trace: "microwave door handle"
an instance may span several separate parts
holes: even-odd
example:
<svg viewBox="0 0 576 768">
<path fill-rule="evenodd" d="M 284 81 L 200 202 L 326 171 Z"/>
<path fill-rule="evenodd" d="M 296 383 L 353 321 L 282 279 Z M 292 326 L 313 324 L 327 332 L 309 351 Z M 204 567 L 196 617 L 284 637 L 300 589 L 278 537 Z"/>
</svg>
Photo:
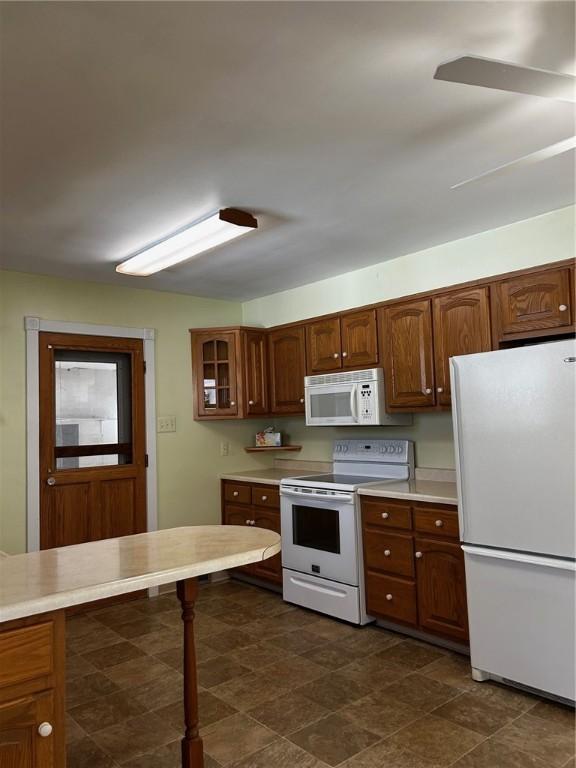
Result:
<svg viewBox="0 0 576 768">
<path fill-rule="evenodd" d="M 350 408 L 352 417 L 355 422 L 358 422 L 357 401 L 358 389 L 358 385 L 354 384 L 351 389 L 350 396 Z"/>
</svg>

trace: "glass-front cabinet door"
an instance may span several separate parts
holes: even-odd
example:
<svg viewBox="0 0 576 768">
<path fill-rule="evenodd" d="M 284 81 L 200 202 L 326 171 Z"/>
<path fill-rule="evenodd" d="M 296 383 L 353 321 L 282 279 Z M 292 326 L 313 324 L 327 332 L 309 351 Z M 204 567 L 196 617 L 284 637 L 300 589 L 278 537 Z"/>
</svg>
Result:
<svg viewBox="0 0 576 768">
<path fill-rule="evenodd" d="M 193 363 L 197 394 L 196 398 L 198 417 L 233 416 L 238 414 L 237 387 L 237 361 L 236 357 L 237 345 L 237 334 L 233 332 L 197 334 L 193 338 Z"/>
</svg>

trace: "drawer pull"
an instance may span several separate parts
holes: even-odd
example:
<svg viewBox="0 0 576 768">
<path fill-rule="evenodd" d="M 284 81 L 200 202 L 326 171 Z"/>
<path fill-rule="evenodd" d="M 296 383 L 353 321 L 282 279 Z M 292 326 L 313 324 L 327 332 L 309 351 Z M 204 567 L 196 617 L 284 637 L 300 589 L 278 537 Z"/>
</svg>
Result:
<svg viewBox="0 0 576 768">
<path fill-rule="evenodd" d="M 382 512 L 381 515 L 382 519 L 388 519 L 389 517 L 389 513 L 387 512 Z"/>
<path fill-rule="evenodd" d="M 237 404 L 236 403 L 235 401 L 230 401 L 230 406 L 233 407 Z"/>
<path fill-rule="evenodd" d="M 304 398 L 300 398 L 299 402 L 302 404 L 304 404 L 305 401 Z"/>
<path fill-rule="evenodd" d="M 390 594 L 386 594 L 386 600 L 388 601 L 392 601 L 393 599 L 393 595 L 389 593 Z"/>
<path fill-rule="evenodd" d="M 254 401 L 253 400 L 249 400 L 248 403 L 250 406 L 254 405 Z"/>
<path fill-rule="evenodd" d="M 233 495 L 234 497 L 238 497 L 239 496 L 239 492 L 237 491 L 233 491 Z"/>
<path fill-rule="evenodd" d="M 38 727 L 38 733 L 41 737 L 45 738 L 51 735 L 53 731 L 53 726 L 48 722 L 42 722 Z"/>
<path fill-rule="evenodd" d="M 559 311 L 563 312 L 567 310 L 568 306 L 564 304 L 560 304 L 559 307 Z"/>
<path fill-rule="evenodd" d="M 417 559 L 421 559 L 423 557 L 423 553 L 421 551 L 417 551 L 415 554 L 415 556 Z"/>
<path fill-rule="evenodd" d="M 269 498 L 265 495 L 264 494 L 261 498 L 262 501 L 265 501 Z"/>
<path fill-rule="evenodd" d="M 443 527 L 444 523 L 441 519 L 439 519 L 435 521 L 435 525 L 438 529 L 439 528 Z"/>
<path fill-rule="evenodd" d="M 390 549 L 386 549 L 385 551 L 384 549 L 384 556 L 386 557 L 390 557 L 391 553 L 391 551 Z"/>
</svg>

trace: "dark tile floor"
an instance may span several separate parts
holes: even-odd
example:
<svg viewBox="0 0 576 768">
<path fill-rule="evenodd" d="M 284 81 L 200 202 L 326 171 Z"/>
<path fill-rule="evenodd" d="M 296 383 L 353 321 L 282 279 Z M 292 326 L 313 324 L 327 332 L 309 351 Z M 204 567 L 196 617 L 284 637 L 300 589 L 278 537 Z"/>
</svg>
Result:
<svg viewBox="0 0 576 768">
<path fill-rule="evenodd" d="M 374 627 L 356 628 L 284 603 L 277 594 L 232 581 L 202 588 L 197 607 L 196 632 L 199 663 L 201 730 L 205 747 L 205 768 L 448 768 L 574 768 L 574 713 L 569 709 L 496 684 L 472 682 L 466 658 Z M 181 620 L 175 595 L 168 595 L 93 611 L 68 620 L 68 768 L 175 768 L 180 765 L 179 739 L 182 727 Z"/>
</svg>

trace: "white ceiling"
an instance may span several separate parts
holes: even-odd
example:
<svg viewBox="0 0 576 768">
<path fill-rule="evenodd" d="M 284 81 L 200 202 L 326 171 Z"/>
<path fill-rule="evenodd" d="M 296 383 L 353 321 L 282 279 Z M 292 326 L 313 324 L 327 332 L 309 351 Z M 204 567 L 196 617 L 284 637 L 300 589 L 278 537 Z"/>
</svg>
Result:
<svg viewBox="0 0 576 768">
<path fill-rule="evenodd" d="M 574 72 L 574 5 L 569 2 L 460 2 L 124 2 L 2 2 L 3 211 L 2 264 L 10 269 L 241 300 L 301 285 L 561 207 L 574 201 L 573 153 L 456 191 L 450 185 L 571 135 L 574 131 L 573 104 L 432 80 L 436 64 L 463 54 L 475 54 L 558 71 Z M 144 245 L 221 206 L 237 206 L 265 216 L 262 231 L 147 279 L 116 275 L 114 265 Z"/>
</svg>

